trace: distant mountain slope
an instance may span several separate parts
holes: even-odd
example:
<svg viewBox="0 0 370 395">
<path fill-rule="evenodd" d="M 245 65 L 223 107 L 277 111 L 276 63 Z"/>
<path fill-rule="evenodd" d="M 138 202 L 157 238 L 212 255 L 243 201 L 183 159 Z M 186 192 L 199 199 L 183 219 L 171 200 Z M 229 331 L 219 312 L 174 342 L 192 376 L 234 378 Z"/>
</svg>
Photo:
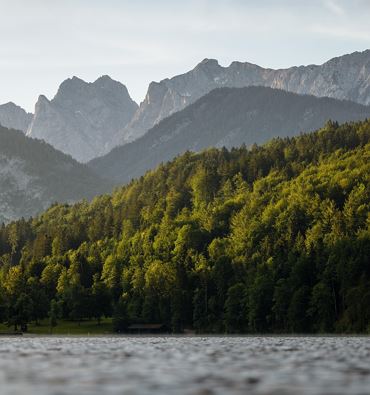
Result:
<svg viewBox="0 0 370 395">
<path fill-rule="evenodd" d="M 111 190 L 111 184 L 98 177 L 84 165 L 80 164 L 70 157 L 56 150 L 44 142 L 26 137 L 22 132 L 0 127 L 0 223 L 23 217 L 33 216 L 45 209 L 54 202 L 72 202 L 84 198 L 91 198 L 96 195 Z"/>
<path fill-rule="evenodd" d="M 216 60 L 206 59 L 199 64 L 192 70 L 184 74 L 150 84 L 145 100 L 141 104 L 132 120 L 122 131 L 121 142 L 131 141 L 139 137 L 163 119 L 184 108 L 212 90 L 219 87 L 231 87 L 264 86 L 282 89 L 301 94 L 309 94 L 321 97 L 330 97 L 349 100 L 368 105 L 370 101 L 370 50 L 362 52 L 357 52 L 332 59 L 320 66 L 314 65 L 295 67 L 280 70 L 266 69 L 250 63 L 233 62 L 229 67 L 221 67 Z"/>
<path fill-rule="evenodd" d="M 193 104 L 165 119 L 136 141 L 114 149 L 104 157 L 98 158 L 90 162 L 89 166 L 100 175 L 112 179 L 118 183 L 127 182 L 131 179 L 143 175 L 146 171 L 155 167 L 160 163 L 171 159 L 187 150 L 198 151 L 208 147 L 236 147 L 245 144 L 261 143 L 278 136 L 289 136 L 319 128 L 329 119 L 335 120 L 341 123 L 346 121 L 359 120 L 370 117 L 370 107 L 351 102 L 305 95 L 299 95 L 280 90 L 262 87 L 250 87 L 248 88 L 223 88 L 217 89 L 203 97 Z"/>
<path fill-rule="evenodd" d="M 27 132 L 27 136 L 43 139 L 61 151 L 71 155 L 80 162 L 84 162 L 108 152 L 116 145 L 119 131 L 130 121 L 138 106 L 130 97 L 126 87 L 120 83 L 104 75 L 93 83 L 87 83 L 76 77 L 67 80 L 62 83 L 55 97 L 50 101 L 44 96 L 40 96 L 35 108 L 35 114 Z"/>
<path fill-rule="evenodd" d="M 1 105 L 0 106 L 0 125 L 5 126 L 3 127 L 19 130 L 26 132 L 30 123 L 32 119 L 32 114 L 28 113 L 22 108 L 18 106 L 11 102 Z"/>
</svg>

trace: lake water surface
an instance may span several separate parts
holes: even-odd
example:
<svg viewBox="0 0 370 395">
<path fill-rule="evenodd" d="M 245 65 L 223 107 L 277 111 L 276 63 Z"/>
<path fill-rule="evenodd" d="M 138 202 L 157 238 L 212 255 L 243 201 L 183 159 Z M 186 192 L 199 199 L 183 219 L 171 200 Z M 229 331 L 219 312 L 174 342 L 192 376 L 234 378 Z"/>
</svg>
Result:
<svg viewBox="0 0 370 395">
<path fill-rule="evenodd" d="M 105 395 L 116 394 L 147 394 L 156 395 L 197 394 L 201 395 L 224 394 L 334 394 L 370 394 L 370 338 L 361 337 L 169 337 L 26 337 L 22 338 L 0 338 L 0 395 L 93 394 Z"/>
</svg>

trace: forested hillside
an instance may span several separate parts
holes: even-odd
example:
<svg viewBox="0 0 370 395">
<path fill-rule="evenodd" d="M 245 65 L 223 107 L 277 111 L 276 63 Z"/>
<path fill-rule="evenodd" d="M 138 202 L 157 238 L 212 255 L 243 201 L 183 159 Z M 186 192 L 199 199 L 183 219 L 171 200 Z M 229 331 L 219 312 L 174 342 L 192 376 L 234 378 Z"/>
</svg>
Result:
<svg viewBox="0 0 370 395">
<path fill-rule="evenodd" d="M 48 208 L 54 202 L 74 202 L 83 198 L 90 199 L 98 194 L 112 190 L 112 184 L 95 175 L 88 167 L 77 162 L 69 156 L 62 153 L 43 141 L 26 137 L 22 132 L 5 128 L 0 126 L 0 223 L 20 218 L 33 216 Z"/>
<path fill-rule="evenodd" d="M 2 321 L 18 325 L 50 315 L 54 320 L 59 315 L 76 320 L 113 314 L 116 330 L 123 330 L 130 322 L 163 323 L 176 332 L 191 327 L 200 332 L 368 332 L 370 328 L 370 121 L 341 125 L 331 122 L 318 132 L 293 138 L 276 139 L 261 147 L 210 150 L 197 154 L 188 152 L 116 191 L 112 196 L 97 197 L 92 203 L 82 202 L 75 205 L 55 205 L 33 221 L 18 221 L 2 227 L 0 234 L 0 316 Z"/>
<path fill-rule="evenodd" d="M 129 144 L 115 148 L 105 156 L 93 160 L 88 164 L 95 172 L 103 177 L 113 180 L 120 185 L 143 175 L 163 162 L 171 160 L 178 155 L 188 151 L 197 152 L 211 147 L 228 148 L 239 147 L 243 144 L 250 146 L 255 143 L 262 144 L 275 137 L 289 137 L 320 128 L 329 119 L 342 123 L 352 121 L 362 121 L 370 117 L 370 107 L 347 101 L 296 94 L 286 91 L 258 86 L 243 88 L 224 88 L 214 90 L 191 105 L 167 118 L 151 129 L 145 135 Z"/>
</svg>

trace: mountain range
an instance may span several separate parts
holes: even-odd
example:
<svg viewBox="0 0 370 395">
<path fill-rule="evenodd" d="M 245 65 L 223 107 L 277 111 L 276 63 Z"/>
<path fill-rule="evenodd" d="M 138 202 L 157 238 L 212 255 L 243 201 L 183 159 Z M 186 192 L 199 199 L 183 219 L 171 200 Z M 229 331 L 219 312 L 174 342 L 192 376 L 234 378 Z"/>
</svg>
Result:
<svg viewBox="0 0 370 395">
<path fill-rule="evenodd" d="M 370 50 L 332 59 L 320 66 L 303 66 L 280 70 L 265 69 L 249 63 L 234 62 L 228 67 L 221 67 L 216 60 L 206 59 L 189 72 L 157 83 L 151 83 L 145 99 L 139 106 L 132 100 L 126 86 L 104 75 L 91 84 L 75 77 L 66 80 L 61 84 L 55 97 L 50 100 L 41 94 L 36 105 L 34 114 L 30 114 L 12 102 L 0 105 L 0 222 L 35 215 L 54 202 L 72 202 L 107 192 L 115 185 L 127 182 L 166 161 L 188 150 L 199 151 L 209 147 L 237 147 L 244 144 L 262 143 L 274 137 L 290 136 L 320 128 L 329 119 L 340 123 L 370 118 Z"/>
<path fill-rule="evenodd" d="M 357 52 L 332 59 L 320 66 L 316 65 L 302 66 L 276 70 L 264 68 L 250 63 L 232 62 L 229 67 L 222 67 L 215 59 L 205 59 L 192 70 L 184 74 L 150 84 L 145 100 L 141 104 L 130 123 L 124 129 L 122 135 L 122 143 L 133 140 L 144 134 L 148 130 L 163 119 L 187 106 L 214 89 L 220 87 L 245 87 L 255 85 L 283 89 L 295 93 L 349 100 L 364 104 L 370 104 L 370 49 L 363 52 Z"/>
<path fill-rule="evenodd" d="M 79 163 L 71 157 L 62 153 L 43 141 L 26 137 L 22 132 L 0 127 L 0 223 L 23 217 L 34 216 L 50 206 L 53 202 L 74 202 L 83 198 L 89 199 L 111 189 L 111 183 L 104 180 L 97 176 L 85 165 Z"/>
<path fill-rule="evenodd" d="M 281 90 L 263 87 L 249 87 L 247 88 L 220 88 L 212 91 L 184 109 L 168 117 L 160 122 L 140 138 L 130 143 L 116 148 L 104 157 L 94 159 L 88 165 L 101 176 L 114 180 L 117 184 L 129 182 L 131 178 L 139 177 L 162 162 L 170 160 L 188 150 L 195 152 L 211 147 L 226 148 L 238 147 L 244 144 L 249 145 L 262 143 L 274 137 L 291 136 L 320 128 L 329 118 L 340 122 L 362 120 L 370 117 L 370 107 L 352 102 L 328 98 L 319 98 L 309 95 L 300 95 Z"/>
<path fill-rule="evenodd" d="M 162 120 L 186 107 L 216 88 L 225 87 L 235 87 L 262 86 L 281 89 L 295 93 L 353 101 L 365 105 L 370 105 L 370 49 L 334 58 L 321 65 L 310 65 L 277 70 L 265 68 L 249 63 L 233 62 L 227 67 L 223 67 L 215 59 L 205 59 L 192 70 L 184 74 L 150 84 L 144 101 L 138 106 L 131 98 L 125 86 L 107 76 L 101 77 L 91 84 L 76 77 L 67 80 L 62 83 L 55 97 L 51 101 L 41 94 L 39 98 L 33 116 L 11 103 L 0 106 L 0 124 L 7 127 L 25 131 L 28 136 L 44 140 L 63 152 L 71 155 L 80 162 L 87 162 L 92 159 L 104 155 L 116 146 L 125 144 L 139 138 Z"/>
</svg>

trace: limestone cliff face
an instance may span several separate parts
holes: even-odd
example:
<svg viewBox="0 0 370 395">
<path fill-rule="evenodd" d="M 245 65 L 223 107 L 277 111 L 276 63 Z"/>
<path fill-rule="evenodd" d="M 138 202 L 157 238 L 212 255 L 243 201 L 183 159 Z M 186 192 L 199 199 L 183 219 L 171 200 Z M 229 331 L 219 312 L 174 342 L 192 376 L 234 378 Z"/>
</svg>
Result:
<svg viewBox="0 0 370 395">
<path fill-rule="evenodd" d="M 1 105 L 0 106 L 0 125 L 1 125 L 7 128 L 14 129 L 26 132 L 30 123 L 32 119 L 32 114 L 28 113 L 22 108 L 18 106 L 11 102 Z"/>
<path fill-rule="evenodd" d="M 126 87 L 120 83 L 104 75 L 93 83 L 88 83 L 76 77 L 67 80 L 62 83 L 56 95 L 51 101 L 44 96 L 40 96 L 35 108 L 35 113 L 27 132 L 27 136 L 45 140 L 56 148 L 82 162 L 86 162 L 93 158 L 103 155 L 111 150 L 116 144 L 120 131 L 130 121 L 138 106 L 130 97 Z"/>
<path fill-rule="evenodd" d="M 370 50 L 362 52 L 357 52 L 332 59 L 320 66 L 311 65 L 278 70 L 266 69 L 250 63 L 233 62 L 229 67 L 221 67 L 215 59 L 205 59 L 192 70 L 182 75 L 156 83 L 151 83 L 145 99 L 129 124 L 122 130 L 121 143 L 129 142 L 139 137 L 163 119 L 184 108 L 215 88 L 222 87 L 245 87 L 256 85 L 277 88 L 300 94 L 309 94 L 321 97 L 329 97 L 339 99 L 346 99 L 363 104 L 370 105 Z"/>
</svg>

